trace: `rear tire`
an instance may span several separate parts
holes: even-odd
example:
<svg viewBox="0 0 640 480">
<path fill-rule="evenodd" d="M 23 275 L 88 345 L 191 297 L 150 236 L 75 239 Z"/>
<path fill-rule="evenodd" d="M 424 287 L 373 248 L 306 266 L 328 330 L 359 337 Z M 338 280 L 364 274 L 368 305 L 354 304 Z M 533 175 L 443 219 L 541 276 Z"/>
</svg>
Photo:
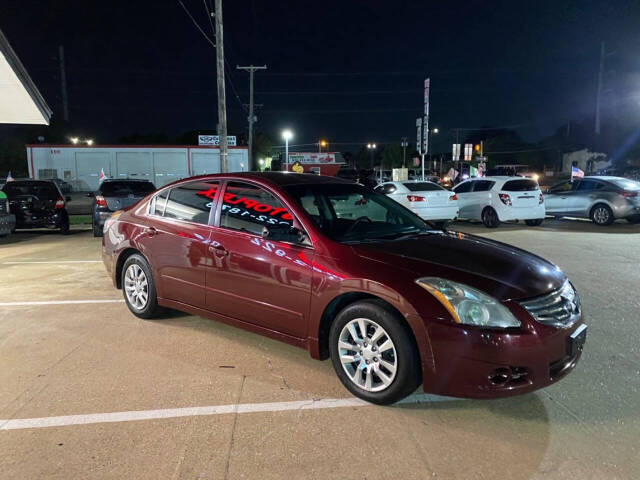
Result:
<svg viewBox="0 0 640 480">
<path fill-rule="evenodd" d="M 481 219 L 482 217 L 482 223 L 488 228 L 496 228 L 500 225 L 500 221 L 496 211 L 491 207 L 486 207 L 482 212 Z"/>
<path fill-rule="evenodd" d="M 102 237 L 103 235 L 103 231 L 100 227 L 95 225 L 95 223 L 92 223 L 93 236 L 96 237 Z"/>
<path fill-rule="evenodd" d="M 538 226 L 542 224 L 544 219 L 532 219 L 530 220 L 525 220 L 525 222 L 528 226 L 532 226 L 533 227 Z"/>
<path fill-rule="evenodd" d="M 125 302 L 130 311 L 137 317 L 145 319 L 150 319 L 158 316 L 161 310 L 157 302 L 157 294 L 153 277 L 150 266 L 144 257 L 139 254 L 134 254 L 127 258 L 122 269 L 121 283 Z"/>
<path fill-rule="evenodd" d="M 421 383 L 420 360 L 413 334 L 402 318 L 395 314 L 382 302 L 374 300 L 365 300 L 351 304 L 339 312 L 331 326 L 329 334 L 329 345 L 330 355 L 335 372 L 345 387 L 357 397 L 372 403 L 383 405 L 395 403 L 413 392 Z M 362 334 L 362 328 L 358 325 L 365 325 L 365 335 Z M 344 348 L 345 342 L 354 348 Z M 353 360 L 342 364 L 345 358 Z"/>
<path fill-rule="evenodd" d="M 63 235 L 68 235 L 70 232 L 70 226 L 68 216 L 67 218 L 63 220 L 60 226 L 60 233 Z"/>
<path fill-rule="evenodd" d="M 592 208 L 590 216 L 591 220 L 598 226 L 607 226 L 612 224 L 615 220 L 613 213 L 610 207 L 605 204 L 597 204 Z"/>
</svg>

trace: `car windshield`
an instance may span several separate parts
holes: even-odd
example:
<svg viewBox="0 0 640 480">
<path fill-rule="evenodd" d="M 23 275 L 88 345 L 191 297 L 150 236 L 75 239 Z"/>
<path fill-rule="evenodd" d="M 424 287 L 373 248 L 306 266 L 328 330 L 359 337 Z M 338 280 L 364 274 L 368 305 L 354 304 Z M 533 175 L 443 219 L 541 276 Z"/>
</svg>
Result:
<svg viewBox="0 0 640 480">
<path fill-rule="evenodd" d="M 502 191 L 513 191 L 511 192 L 520 191 L 536 191 L 539 187 L 537 182 L 533 180 L 524 179 L 522 180 L 515 180 L 507 181 L 502 188 Z"/>
<path fill-rule="evenodd" d="M 40 199 L 56 199 L 59 195 L 58 191 L 53 183 L 41 181 L 39 182 L 24 182 L 14 181 L 12 182 L 8 182 L 3 188 L 4 192 L 11 198 L 19 196 L 35 196 Z"/>
<path fill-rule="evenodd" d="M 155 187 L 151 182 L 145 181 L 108 181 L 110 182 L 105 182 L 100 186 L 100 190 L 104 196 L 120 196 L 132 194 L 138 196 L 143 196 L 154 191 Z"/>
<path fill-rule="evenodd" d="M 318 184 L 314 185 L 292 185 L 284 188 L 294 198 L 323 233 L 334 240 L 344 243 L 356 243 L 393 240 L 432 231 L 433 227 L 395 201 L 382 194 L 371 191 L 358 184 Z"/>
<path fill-rule="evenodd" d="M 628 179 L 620 178 L 616 179 L 609 180 L 619 188 L 629 191 L 640 191 L 640 182 Z"/>
</svg>

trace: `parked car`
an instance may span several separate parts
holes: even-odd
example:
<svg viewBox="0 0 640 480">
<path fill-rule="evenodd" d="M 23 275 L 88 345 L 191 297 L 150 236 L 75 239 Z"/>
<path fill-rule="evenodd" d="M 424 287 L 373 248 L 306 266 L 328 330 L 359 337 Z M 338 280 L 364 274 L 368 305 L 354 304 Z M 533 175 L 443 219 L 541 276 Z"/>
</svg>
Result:
<svg viewBox="0 0 640 480">
<path fill-rule="evenodd" d="M 15 215 L 11 213 L 10 208 L 8 197 L 6 195 L 1 189 L 0 191 L 0 237 L 4 237 L 15 231 L 16 224 L 16 220 Z"/>
<path fill-rule="evenodd" d="M 460 213 L 459 218 L 471 220 L 481 220 L 486 227 L 491 228 L 498 227 L 501 222 L 524 220 L 528 226 L 538 226 L 543 222 L 545 215 L 544 197 L 537 182 L 532 179 L 520 177 L 490 177 L 474 178 L 461 182 L 452 189 L 457 194 Z"/>
<path fill-rule="evenodd" d="M 72 191 L 72 185 L 69 183 L 61 179 L 55 178 L 56 179 L 52 179 L 52 180 L 58 187 L 60 191 L 64 194 L 71 193 Z"/>
<path fill-rule="evenodd" d="M 62 234 L 69 234 L 69 217 L 66 208 L 66 202 L 70 201 L 70 197 L 64 197 L 55 183 L 49 180 L 16 179 L 5 184 L 2 189 L 9 199 L 10 211 L 16 216 L 16 229 L 49 228 L 59 229 Z"/>
<path fill-rule="evenodd" d="M 102 236 L 103 228 L 105 219 L 111 216 L 112 213 L 116 211 L 134 204 L 156 189 L 153 183 L 147 180 L 129 179 L 105 179 L 99 186 L 97 192 L 88 195 L 95 197 L 92 207 L 92 228 L 94 237 Z"/>
<path fill-rule="evenodd" d="M 439 228 L 444 228 L 448 222 L 457 219 L 459 212 L 457 197 L 455 193 L 445 189 L 434 183 L 430 182 L 389 182 L 378 185 L 375 190 L 388 196 L 401 204 L 425 220 L 429 221 Z"/>
<path fill-rule="evenodd" d="M 336 175 L 339 178 L 355 182 L 357 182 L 359 178 L 359 174 L 357 170 L 354 168 L 344 167 L 340 167 Z"/>
<path fill-rule="evenodd" d="M 580 300 L 572 284 L 557 266 L 526 251 L 480 237 L 433 229 L 419 217 L 385 195 L 340 179 L 306 174 L 244 173 L 198 176 L 165 186 L 139 203 L 115 214 L 106 221 L 101 255 L 116 288 L 121 288 L 127 306 L 137 318 L 154 318 L 163 306 L 214 319 L 307 349 L 315 359 L 331 358 L 337 376 L 352 394 L 374 403 L 387 404 L 400 400 L 421 384 L 426 392 L 463 397 L 503 397 L 532 391 L 558 381 L 577 365 L 586 337 Z"/>
<path fill-rule="evenodd" d="M 632 223 L 640 223 L 640 182 L 621 177 L 601 176 L 587 176 L 580 180 L 566 181 L 553 186 L 545 193 L 547 214 L 558 217 L 567 216 L 585 218 L 589 218 L 597 225 L 609 225 L 617 219 L 623 218 Z"/>
</svg>

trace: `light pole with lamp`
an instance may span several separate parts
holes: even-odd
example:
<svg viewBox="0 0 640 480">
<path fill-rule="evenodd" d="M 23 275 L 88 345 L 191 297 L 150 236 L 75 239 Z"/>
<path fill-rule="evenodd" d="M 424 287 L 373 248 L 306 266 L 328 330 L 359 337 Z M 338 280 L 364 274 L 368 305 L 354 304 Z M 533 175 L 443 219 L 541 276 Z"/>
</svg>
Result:
<svg viewBox="0 0 640 480">
<path fill-rule="evenodd" d="M 325 140 L 320 140 L 318 143 L 318 151 L 319 153 L 322 152 L 322 148 L 326 148 L 328 144 L 329 143 Z"/>
<path fill-rule="evenodd" d="M 293 133 L 288 129 L 287 129 L 282 132 L 282 136 L 285 141 L 285 171 L 289 171 L 289 165 L 288 150 L 289 140 L 293 137 Z"/>
<path fill-rule="evenodd" d="M 376 144 L 374 143 L 368 143 L 367 146 L 370 152 L 370 167 L 373 171 L 374 167 L 374 151 L 376 148 Z"/>
</svg>

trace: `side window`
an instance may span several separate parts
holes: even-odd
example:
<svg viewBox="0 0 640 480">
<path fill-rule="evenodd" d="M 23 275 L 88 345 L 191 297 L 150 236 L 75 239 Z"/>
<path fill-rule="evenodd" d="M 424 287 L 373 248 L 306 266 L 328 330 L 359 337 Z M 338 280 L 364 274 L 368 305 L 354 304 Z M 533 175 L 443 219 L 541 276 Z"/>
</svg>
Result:
<svg viewBox="0 0 640 480">
<path fill-rule="evenodd" d="M 219 182 L 191 182 L 172 188 L 166 201 L 166 206 L 164 210 L 164 217 L 182 220 L 207 225 L 209 221 L 209 217 Z M 160 201 L 160 198 L 157 199 L 156 207 Z"/>
<path fill-rule="evenodd" d="M 473 191 L 475 192 L 479 192 L 488 191 L 491 189 L 495 182 L 487 180 L 480 180 L 473 182 L 474 184 Z"/>
<path fill-rule="evenodd" d="M 150 208 L 149 212 L 154 215 L 163 216 L 167 198 L 169 190 L 165 190 L 167 191 L 162 192 L 154 197 L 153 198 L 150 204 Z"/>
<path fill-rule="evenodd" d="M 471 187 L 473 182 L 469 181 L 460 184 L 453 189 L 453 191 L 457 194 L 462 193 L 466 193 L 471 191 Z"/>
<path fill-rule="evenodd" d="M 580 191 L 588 191 L 597 190 L 603 187 L 603 184 L 590 180 L 582 180 L 578 186 L 577 190 Z"/>
<path fill-rule="evenodd" d="M 279 224 L 293 226 L 293 218 L 280 201 L 264 189 L 253 185 L 240 182 L 229 182 L 224 193 L 220 223 L 220 227 L 262 235 L 263 226 Z"/>
<path fill-rule="evenodd" d="M 564 183 L 554 185 L 554 186 L 549 189 L 549 193 L 559 193 L 571 191 L 572 187 L 572 183 L 570 182 L 562 182 Z"/>
</svg>

